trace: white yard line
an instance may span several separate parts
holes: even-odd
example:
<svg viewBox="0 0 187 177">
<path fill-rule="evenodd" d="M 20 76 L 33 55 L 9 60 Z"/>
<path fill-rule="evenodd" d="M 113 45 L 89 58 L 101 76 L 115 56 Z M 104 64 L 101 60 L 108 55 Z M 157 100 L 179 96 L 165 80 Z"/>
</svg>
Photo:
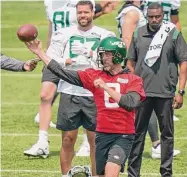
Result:
<svg viewBox="0 0 187 177">
<path fill-rule="evenodd" d="M 0 1 L 5 2 L 33 2 L 44 1 L 42 0 L 0 0 Z"/>
<path fill-rule="evenodd" d="M 21 137 L 27 136 L 31 136 L 29 137 L 34 136 L 38 136 L 38 134 L 23 133 L 1 133 L 0 136 L 4 137 L 2 136 L 7 137 L 20 137 L 23 136 Z M 187 140 L 187 137 L 175 137 L 175 140 Z M 49 134 L 50 137 L 57 137 L 61 136 L 61 134 Z M 78 136 L 82 137 L 84 135 L 82 134 L 78 134 Z M 148 138 L 150 137 L 145 137 Z"/>
<path fill-rule="evenodd" d="M 22 137 L 27 136 L 31 136 L 29 137 L 34 136 L 32 137 L 37 136 L 38 136 L 38 134 L 34 134 L 24 133 L 2 133 L 0 134 L 1 136 L 10 137 L 20 137 L 20 136 Z M 57 137 L 61 136 L 61 134 L 49 134 L 50 137 Z"/>
<path fill-rule="evenodd" d="M 60 173 L 60 171 L 54 171 L 40 170 L 15 170 L 4 169 L 0 170 L 2 172 L 6 172 L 19 173 Z"/>
<path fill-rule="evenodd" d="M 1 102 L 1 105 L 5 106 L 3 105 L 7 106 L 5 105 L 24 105 L 22 106 L 26 105 L 24 106 L 37 105 L 41 104 L 38 102 L 29 102 L 31 103 L 27 102 Z M 53 104 L 56 105 L 58 104 Z"/>
<path fill-rule="evenodd" d="M 7 29 L 12 28 L 17 28 L 22 25 L 20 24 L 15 25 L 7 24 L 2 23 L 1 26 L 2 29 L 6 29 L 9 28 Z M 42 25 L 36 23 L 35 25 L 39 28 L 41 29 L 42 28 L 48 29 L 48 24 L 47 23 Z"/>
<path fill-rule="evenodd" d="M 29 137 L 33 136 L 34 137 L 39 135 L 37 134 L 23 133 L 0 133 L 0 136 L 5 137 L 25 137 L 29 136 Z M 61 136 L 60 132 L 59 134 L 49 134 L 50 137 L 61 137 Z M 84 135 L 82 134 L 78 134 L 79 137 L 82 137 Z"/>
<path fill-rule="evenodd" d="M 4 169 L 0 170 L 2 172 L 19 173 L 47 173 L 56 174 L 61 172 L 59 171 L 54 171 L 50 170 L 52 171 L 42 170 L 23 170 L 19 169 L 21 170 L 15 170 Z M 160 176 L 160 173 L 141 173 L 141 176 Z M 172 175 L 178 177 L 179 176 L 183 177 L 182 176 L 186 177 L 187 175 L 187 173 L 182 174 L 178 173 L 175 173 Z M 126 175 L 127 175 L 127 173 L 123 173 Z"/>
<path fill-rule="evenodd" d="M 28 77 L 33 78 L 39 78 L 43 76 L 40 74 L 29 74 L 31 73 L 27 74 L 23 73 L 25 74 L 21 73 L 17 73 L 13 74 L 9 73 L 1 73 L 1 77 L 20 77 L 24 78 Z"/>
<path fill-rule="evenodd" d="M 5 51 L 20 51 L 18 52 L 23 51 L 28 51 L 29 53 L 29 50 L 25 47 L 21 48 L 1 48 L 1 52 L 2 50 Z"/>
<path fill-rule="evenodd" d="M 141 176 L 149 176 L 147 177 L 152 176 L 159 176 L 160 177 L 160 173 L 141 173 Z M 178 176 L 182 176 L 186 177 L 187 175 L 187 173 L 182 174 L 178 173 L 174 173 L 173 176 L 178 177 Z M 127 175 L 127 173 L 123 173 L 126 175 Z"/>
<path fill-rule="evenodd" d="M 2 106 L 19 106 L 17 105 L 22 106 L 39 106 L 40 104 L 40 102 L 29 102 L 31 103 L 27 102 L 2 102 L 1 101 L 0 106 L 4 107 Z M 54 103 L 53 106 L 58 106 L 59 104 L 58 103 Z M 10 113 L 7 112 L 7 114 L 13 114 L 9 112 Z"/>
</svg>

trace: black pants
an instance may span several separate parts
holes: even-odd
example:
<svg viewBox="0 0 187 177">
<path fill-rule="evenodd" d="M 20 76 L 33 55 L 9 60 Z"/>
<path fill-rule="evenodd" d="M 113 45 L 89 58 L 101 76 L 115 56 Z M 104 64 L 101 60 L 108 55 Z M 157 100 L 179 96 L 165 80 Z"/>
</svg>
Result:
<svg viewBox="0 0 187 177">
<path fill-rule="evenodd" d="M 145 136 L 147 131 L 150 118 L 153 110 L 155 110 L 156 116 L 157 114 L 161 135 L 161 161 L 160 172 L 162 177 L 171 177 L 172 175 L 172 164 L 173 156 L 174 134 L 173 117 L 173 113 L 172 104 L 173 100 L 174 99 L 170 98 L 169 98 L 147 97 L 146 99 L 138 109 L 137 108 L 135 124 L 136 128 L 136 133 L 134 142 L 130 155 L 128 165 L 128 176 L 131 177 L 139 177 L 140 175 L 140 171 L 145 141 Z"/>
<path fill-rule="evenodd" d="M 134 140 L 134 134 L 120 134 L 106 133 L 96 132 L 96 140 L 95 138 L 96 146 L 96 167 L 97 175 L 104 175 L 105 173 L 105 167 L 107 163 L 107 162 L 111 162 L 121 166 L 121 172 L 124 172 L 124 167 L 125 163 L 129 156 Z"/>
<path fill-rule="evenodd" d="M 157 117 L 155 111 L 153 111 L 151 115 L 151 116 L 148 127 L 148 132 L 150 136 L 152 142 L 158 141 L 159 139 L 158 132 L 158 128 Z"/>
</svg>

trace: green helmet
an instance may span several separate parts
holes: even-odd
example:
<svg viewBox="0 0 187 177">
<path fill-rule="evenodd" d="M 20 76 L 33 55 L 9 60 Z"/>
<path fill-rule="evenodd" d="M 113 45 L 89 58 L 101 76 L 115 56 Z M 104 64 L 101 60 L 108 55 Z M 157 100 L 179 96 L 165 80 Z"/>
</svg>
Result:
<svg viewBox="0 0 187 177">
<path fill-rule="evenodd" d="M 89 167 L 85 166 L 75 166 L 69 170 L 67 174 L 67 177 L 91 177 L 91 172 Z"/>
<path fill-rule="evenodd" d="M 102 40 L 101 41 L 98 47 L 97 51 L 98 57 L 97 61 L 99 68 L 101 63 L 103 66 L 103 54 L 105 51 L 109 51 L 112 52 L 113 58 L 112 60 L 114 64 L 119 64 L 123 62 L 124 60 L 125 62 L 126 56 L 126 49 L 125 45 L 122 40 L 116 37 L 107 37 Z"/>
</svg>

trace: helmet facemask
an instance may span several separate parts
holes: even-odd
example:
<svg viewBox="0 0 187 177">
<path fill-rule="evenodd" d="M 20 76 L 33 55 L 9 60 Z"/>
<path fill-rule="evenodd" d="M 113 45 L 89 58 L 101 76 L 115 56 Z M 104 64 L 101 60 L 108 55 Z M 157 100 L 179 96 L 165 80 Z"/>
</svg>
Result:
<svg viewBox="0 0 187 177">
<path fill-rule="evenodd" d="M 119 64 L 126 60 L 126 49 L 125 45 L 122 40 L 116 37 L 110 36 L 109 36 L 100 41 L 100 43 L 97 52 L 97 61 L 96 59 L 99 68 L 103 68 L 103 61 L 105 52 L 111 52 L 112 54 L 112 60 L 113 64 Z"/>
<path fill-rule="evenodd" d="M 104 53 L 107 51 L 112 53 L 112 61 L 114 64 L 118 64 L 122 63 L 125 59 L 119 52 L 110 50 L 105 50 L 100 48 L 99 50 L 98 48 L 98 54 L 97 52 L 98 56 L 96 62 L 97 62 L 98 68 L 103 68 L 103 63 Z"/>
<path fill-rule="evenodd" d="M 70 177 L 91 177 L 91 175 L 90 168 L 86 166 L 76 166 L 72 168 L 68 171 L 67 176 Z"/>
<path fill-rule="evenodd" d="M 103 49 L 99 48 L 97 54 L 97 58 L 96 62 L 98 66 L 98 68 L 103 68 L 103 61 L 104 53 L 105 51 Z"/>
</svg>

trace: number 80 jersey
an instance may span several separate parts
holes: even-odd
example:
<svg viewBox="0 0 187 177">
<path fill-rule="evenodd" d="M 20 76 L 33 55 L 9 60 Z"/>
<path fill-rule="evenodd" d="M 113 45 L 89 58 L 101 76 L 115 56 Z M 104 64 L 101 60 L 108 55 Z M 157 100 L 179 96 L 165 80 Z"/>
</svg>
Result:
<svg viewBox="0 0 187 177">
<path fill-rule="evenodd" d="M 69 27 L 73 25 L 77 24 L 76 8 L 76 4 L 77 4 L 79 0 L 44 0 L 44 2 L 46 9 L 46 14 L 49 21 L 51 21 L 53 30 L 53 32 L 58 30 L 59 29 Z"/>
</svg>

